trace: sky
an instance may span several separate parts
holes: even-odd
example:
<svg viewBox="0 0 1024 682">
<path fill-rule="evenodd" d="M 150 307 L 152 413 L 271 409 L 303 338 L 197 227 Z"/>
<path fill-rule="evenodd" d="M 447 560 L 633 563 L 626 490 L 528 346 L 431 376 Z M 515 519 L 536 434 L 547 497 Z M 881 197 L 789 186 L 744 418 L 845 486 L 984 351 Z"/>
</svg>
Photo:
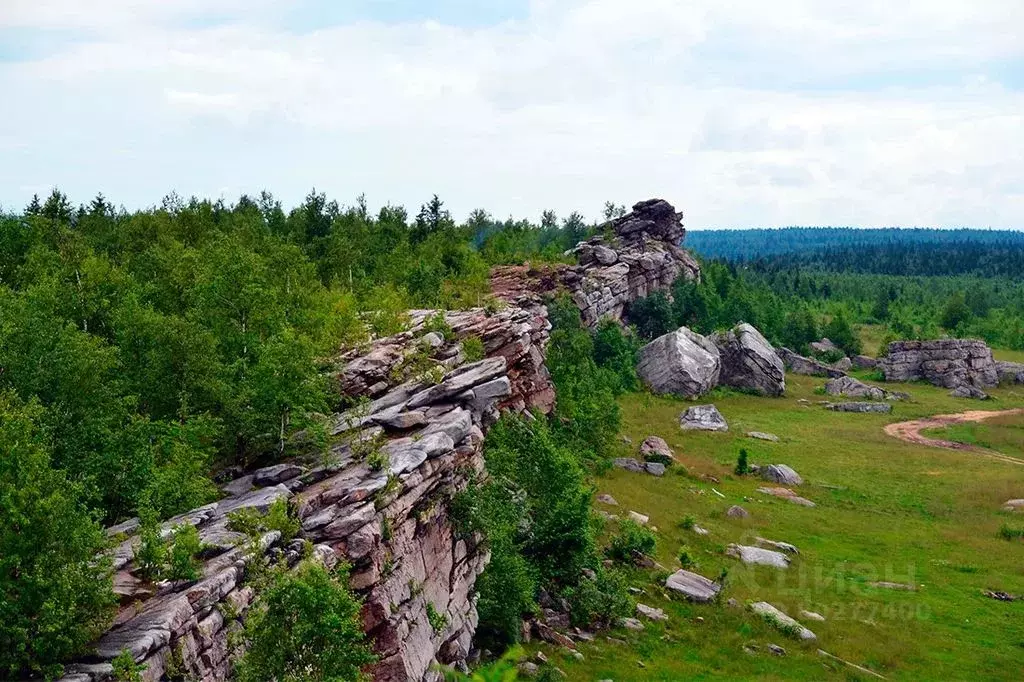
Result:
<svg viewBox="0 0 1024 682">
<path fill-rule="evenodd" d="M 363 192 L 372 208 L 391 202 L 414 210 L 436 192 L 459 219 L 480 206 L 496 217 L 538 217 L 545 208 L 597 217 L 605 200 L 627 205 L 657 195 L 682 209 L 689 229 L 798 225 L 985 227 L 1024 229 L 1024 2 L 1017 0 L 187 0 L 0 0 L 0 206 L 11 211 L 57 186 L 79 204 L 100 193 L 131 210 L 159 204 L 167 193 L 231 200 L 266 189 L 292 207 L 314 188 L 347 205 Z"/>
</svg>

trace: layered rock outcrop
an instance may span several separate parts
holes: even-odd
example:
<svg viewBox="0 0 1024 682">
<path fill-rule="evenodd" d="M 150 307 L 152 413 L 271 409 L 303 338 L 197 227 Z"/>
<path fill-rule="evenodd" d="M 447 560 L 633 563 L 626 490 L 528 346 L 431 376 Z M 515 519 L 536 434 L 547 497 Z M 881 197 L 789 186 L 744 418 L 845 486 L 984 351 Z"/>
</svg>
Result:
<svg viewBox="0 0 1024 682">
<path fill-rule="evenodd" d="M 834 378 L 846 376 L 846 372 L 815 359 L 804 357 L 785 347 L 779 347 L 778 353 L 782 360 L 786 369 L 796 374 Z"/>
<path fill-rule="evenodd" d="M 746 323 L 741 323 L 728 332 L 712 335 L 711 339 L 718 349 L 721 361 L 719 384 L 770 396 L 779 396 L 785 392 L 785 373 L 782 360 L 771 345 L 756 328 Z"/>
<path fill-rule="evenodd" d="M 669 203 L 660 199 L 652 199 L 634 204 L 632 212 L 605 225 L 604 233 L 578 245 L 569 253 L 575 255 L 579 264 L 533 268 L 525 266 L 509 266 L 496 269 L 491 283 L 498 298 L 515 301 L 525 295 L 551 293 L 561 289 L 568 293 L 579 308 L 585 325 L 593 326 L 604 317 L 622 321 L 631 302 L 657 291 L 668 292 L 677 278 L 700 279 L 699 264 L 679 245 L 685 235 L 681 214 Z"/>
<path fill-rule="evenodd" d="M 983 341 L 970 339 L 941 339 L 928 341 L 897 341 L 889 344 L 887 355 L 878 361 L 878 366 L 884 374 L 886 381 L 902 381 L 925 380 L 933 384 L 952 389 L 965 384 L 981 388 L 996 386 L 999 382 L 999 370 L 993 358 L 991 349 Z"/>
<path fill-rule="evenodd" d="M 488 558 L 477 537 L 461 537 L 454 531 L 447 502 L 483 468 L 483 432 L 501 409 L 550 408 L 552 394 L 542 357 L 549 327 L 544 307 L 508 309 L 492 314 L 477 310 L 448 313 L 445 320 L 453 331 L 448 339 L 422 330 L 428 311 L 412 311 L 414 328 L 337 359 L 336 379 L 347 395 L 370 400 L 335 417 L 332 430 L 339 440 L 326 456 L 283 463 L 254 471 L 225 485 L 226 498 L 166 522 L 166 530 L 182 522 L 196 526 L 207 549 L 199 582 L 151 586 L 140 580 L 134 558 L 139 542 L 133 522 L 112 530 L 128 534 L 115 551 L 116 584 L 123 603 L 113 627 L 98 640 L 92 658 L 67 667 L 65 682 L 94 682 L 110 679 L 110 661 L 126 648 L 145 668 L 143 680 L 160 681 L 171 666 L 188 679 L 216 682 L 229 679 L 232 662 L 231 638 L 255 598 L 254 590 L 245 584 L 248 551 L 238 544 L 245 538 L 229 528 L 229 513 L 245 508 L 264 510 L 277 499 L 289 499 L 301 523 L 300 540 L 284 546 L 275 532 L 263 536 L 263 552 L 281 552 L 294 563 L 305 540 L 314 544 L 317 556 L 330 565 L 342 559 L 352 566 L 350 585 L 364 598 L 363 621 L 380 659 L 371 671 L 374 679 L 399 682 L 440 679 L 430 668 L 433 662 L 456 663 L 468 656 L 477 621 L 472 589 Z M 461 341 L 472 335 L 482 339 L 488 357 L 467 364 Z M 444 616 L 445 626 L 436 630 L 428 617 L 428 608 Z"/>
</svg>

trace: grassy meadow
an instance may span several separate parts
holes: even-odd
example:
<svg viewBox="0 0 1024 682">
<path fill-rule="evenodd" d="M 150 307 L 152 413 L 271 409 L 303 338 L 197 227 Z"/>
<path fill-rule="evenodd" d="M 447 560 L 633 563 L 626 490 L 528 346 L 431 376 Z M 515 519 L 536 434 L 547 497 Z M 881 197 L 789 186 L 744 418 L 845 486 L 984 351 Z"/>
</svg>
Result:
<svg viewBox="0 0 1024 682">
<path fill-rule="evenodd" d="M 719 390 L 700 402 L 714 402 L 731 425 L 728 433 L 681 432 L 677 418 L 689 402 L 641 393 L 622 397 L 624 450 L 633 450 L 650 434 L 664 437 L 680 461 L 662 478 L 614 470 L 596 479 L 596 491 L 613 495 L 619 507 L 595 506 L 622 517 L 632 510 L 648 515 L 658 538 L 656 570 L 630 570 L 630 584 L 645 591 L 636 600 L 666 610 L 668 623 L 647 622 L 643 632 L 617 630 L 580 645 L 582 662 L 539 645 L 571 680 L 819 680 L 873 678 L 817 653 L 818 648 L 895 680 L 1020 680 L 1024 674 L 1024 601 L 1008 603 L 985 597 L 984 589 L 1024 595 L 1024 542 L 1001 539 L 1002 526 L 1024 526 L 1024 516 L 1001 511 L 1005 500 L 1024 496 L 1024 467 L 965 452 L 955 452 L 904 443 L 882 433 L 886 423 L 972 409 L 1024 408 L 1024 387 L 993 389 L 994 400 L 983 403 L 952 399 L 946 390 L 923 384 L 888 385 L 911 393 L 913 401 L 896 404 L 891 415 L 834 413 L 816 404 L 823 379 L 789 375 L 786 396 L 772 399 Z M 805 478 L 797 492 L 818 504 L 811 509 L 756 492 L 762 480 L 732 474 L 740 448 L 757 464 L 786 463 Z M 728 571 L 720 604 L 694 605 L 665 594 L 664 577 L 679 567 L 678 553 L 683 546 L 697 559 L 696 571 L 713 579 Z M 788 569 L 748 568 L 723 553 L 729 543 L 753 544 L 756 536 L 794 544 L 801 550 Z M 817 633 L 818 641 L 804 644 L 765 623 L 744 608 L 747 602 L 769 601 Z M 1020 456 L 1022 417 L 966 427 L 992 447 Z M 766 431 L 780 436 L 778 444 L 750 439 L 747 431 Z M 751 513 L 746 520 L 725 517 L 730 505 L 741 505 Z M 875 580 L 914 585 L 913 591 L 872 587 Z M 688 517 L 711 532 L 702 538 L 682 524 Z M 824 623 L 800 618 L 802 608 L 822 614 Z M 769 642 L 786 648 L 785 657 L 770 653 Z"/>
</svg>

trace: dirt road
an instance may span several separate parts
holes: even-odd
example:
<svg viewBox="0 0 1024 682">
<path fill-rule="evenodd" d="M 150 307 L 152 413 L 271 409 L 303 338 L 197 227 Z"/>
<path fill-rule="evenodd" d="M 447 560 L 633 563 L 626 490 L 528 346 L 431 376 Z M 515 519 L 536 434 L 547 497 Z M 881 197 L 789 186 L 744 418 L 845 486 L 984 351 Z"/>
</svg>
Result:
<svg viewBox="0 0 1024 682">
<path fill-rule="evenodd" d="M 948 449 L 973 452 L 1012 463 L 1024 465 L 1024 460 L 1008 456 L 992 450 L 957 442 L 927 437 L 921 434 L 922 430 L 946 428 L 951 425 L 972 422 L 978 422 L 1001 416 L 1020 414 L 1024 414 L 1024 408 L 999 411 L 968 411 L 958 414 L 938 415 L 922 419 L 890 424 L 885 427 L 886 434 L 904 441 L 917 444 Z"/>
</svg>

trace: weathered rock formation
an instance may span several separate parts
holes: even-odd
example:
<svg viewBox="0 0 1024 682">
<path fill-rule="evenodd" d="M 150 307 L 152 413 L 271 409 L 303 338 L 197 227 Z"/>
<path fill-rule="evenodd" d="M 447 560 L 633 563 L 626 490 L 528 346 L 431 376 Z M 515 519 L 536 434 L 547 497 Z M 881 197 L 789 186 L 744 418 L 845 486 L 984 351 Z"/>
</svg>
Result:
<svg viewBox="0 0 1024 682">
<path fill-rule="evenodd" d="M 580 309 L 584 323 L 592 327 L 603 317 L 622 320 L 629 304 L 656 291 L 668 292 L 676 278 L 700 279 L 699 265 L 680 245 L 685 235 L 681 214 L 669 203 L 659 198 L 636 203 L 631 213 L 606 223 L 604 232 L 610 236 L 599 235 L 579 244 L 571 251 L 577 258 L 579 264 L 532 269 L 525 266 L 512 266 L 497 268 L 492 283 L 495 294 L 502 299 L 514 299 L 526 293 L 542 294 L 564 289 Z"/>
<path fill-rule="evenodd" d="M 843 403 L 829 404 L 825 406 L 832 411 L 860 413 L 892 413 L 892 405 L 888 403 L 872 402 L 845 402 Z"/>
<path fill-rule="evenodd" d="M 845 371 L 833 367 L 815 359 L 804 357 L 785 347 L 780 347 L 777 352 L 783 361 L 785 368 L 791 372 L 796 374 L 834 378 L 841 377 L 846 375 Z"/>
<path fill-rule="evenodd" d="M 704 394 L 716 386 L 719 380 L 721 365 L 719 351 L 713 342 L 683 326 L 677 330 L 656 339 L 642 348 L 638 357 L 637 373 L 647 386 L 656 393 L 677 395 L 682 397 L 693 398 Z"/>
<path fill-rule="evenodd" d="M 361 353 L 338 358 L 337 382 L 350 397 L 367 397 L 370 402 L 335 417 L 333 432 L 341 438 L 324 460 L 289 462 L 254 471 L 225 485 L 228 497 L 167 522 L 166 528 L 185 522 L 194 525 L 209 548 L 199 582 L 149 587 L 138 578 L 133 556 L 140 540 L 132 535 L 137 524 L 123 524 L 117 529 L 130 534 L 115 550 L 116 583 L 123 600 L 115 625 L 97 641 L 93 658 L 67 667 L 67 682 L 90 682 L 109 679 L 110 661 L 126 648 L 146 667 L 143 680 L 159 681 L 172 661 L 187 678 L 212 682 L 228 679 L 231 667 L 230 636 L 254 599 L 253 589 L 245 584 L 247 553 L 236 544 L 243 537 L 228 528 L 228 513 L 247 507 L 265 510 L 276 498 L 290 499 L 301 523 L 301 538 L 315 544 L 316 552 L 327 564 L 342 560 L 352 564 L 351 586 L 364 597 L 363 620 L 381 660 L 372 669 L 374 680 L 413 681 L 437 678 L 432 662 L 456 663 L 468 656 L 477 618 L 471 590 L 489 558 L 476 537 L 460 537 L 454 532 L 446 503 L 482 468 L 483 431 L 497 415 L 497 409 L 550 408 L 551 388 L 542 362 L 548 327 L 545 309 L 509 309 L 490 315 L 481 310 L 447 313 L 446 320 L 455 332 L 446 340 L 421 333 L 426 311 L 413 311 L 414 330 L 377 341 Z M 459 340 L 479 336 L 489 354 L 484 360 L 466 364 Z M 264 549 L 298 558 L 301 542 L 281 547 L 276 533 L 264 537 Z M 446 625 L 435 632 L 428 618 L 428 605 L 446 618 Z M 425 357 L 439 369 L 432 380 L 416 361 Z"/>
<path fill-rule="evenodd" d="M 856 355 L 851 360 L 853 368 L 861 370 L 866 369 L 874 369 L 877 364 L 877 359 L 864 355 Z"/>
<path fill-rule="evenodd" d="M 761 478 L 783 485 L 790 486 L 803 485 L 803 478 L 793 469 L 787 465 L 783 464 L 773 464 L 763 467 L 759 472 Z"/>
<path fill-rule="evenodd" d="M 842 353 L 842 350 L 837 346 L 828 338 L 823 338 L 819 341 L 808 344 L 812 352 L 816 354 L 823 354 Z"/>
<path fill-rule="evenodd" d="M 713 335 L 709 338 L 719 350 L 721 366 L 719 384 L 755 392 L 763 395 L 778 396 L 785 392 L 785 378 L 783 362 L 774 349 L 757 329 L 746 323 L 741 323 L 728 332 Z"/>
<path fill-rule="evenodd" d="M 897 341 L 889 344 L 887 355 L 879 360 L 878 365 L 883 372 L 887 381 L 904 381 L 925 380 L 936 385 L 952 389 L 967 384 L 981 388 L 996 386 L 999 381 L 999 370 L 993 358 L 991 350 L 983 341 L 968 339 L 941 339 L 929 341 Z"/>
</svg>

